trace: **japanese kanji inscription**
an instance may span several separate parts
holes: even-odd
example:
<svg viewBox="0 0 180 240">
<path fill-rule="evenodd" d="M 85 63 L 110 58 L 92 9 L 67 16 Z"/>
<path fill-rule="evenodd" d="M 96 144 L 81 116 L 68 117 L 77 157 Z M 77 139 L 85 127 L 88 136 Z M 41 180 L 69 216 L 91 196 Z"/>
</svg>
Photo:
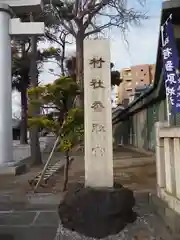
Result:
<svg viewBox="0 0 180 240">
<path fill-rule="evenodd" d="M 163 51 L 163 56 L 165 60 L 169 58 L 172 54 L 172 49 L 170 48 L 165 48 Z"/>
<path fill-rule="evenodd" d="M 102 124 L 93 123 L 92 126 L 92 132 L 98 133 L 101 132 L 105 132 L 105 126 Z"/>
<path fill-rule="evenodd" d="M 100 88 L 104 88 L 103 81 L 94 79 L 92 79 L 91 83 L 90 81 L 90 86 L 94 87 L 92 88 L 95 89 Z"/>
<path fill-rule="evenodd" d="M 105 148 L 101 148 L 98 144 L 96 147 L 92 148 L 92 154 L 96 156 L 102 156 L 100 157 L 104 156 L 105 150 Z"/>
<path fill-rule="evenodd" d="M 167 101 L 168 113 L 168 117 L 171 113 L 171 111 L 175 112 L 173 113 L 180 112 L 180 82 L 179 61 L 178 50 L 176 44 L 176 40 L 174 36 L 174 28 L 172 22 L 172 18 L 170 17 L 166 23 L 166 24 L 161 27 L 162 31 L 161 30 L 162 38 L 162 49 L 163 65 L 164 71 L 163 73 L 165 82 Z M 169 110 L 169 99 L 171 104 L 170 103 L 171 108 Z"/>
<path fill-rule="evenodd" d="M 113 187 L 113 171 L 112 148 L 112 123 L 111 100 L 111 90 L 110 67 L 110 55 L 109 40 L 84 40 L 84 93 L 85 115 L 85 184 L 86 186 L 97 187 Z"/>
<path fill-rule="evenodd" d="M 102 112 L 102 110 L 104 107 L 101 101 L 94 101 L 91 106 L 92 110 L 93 108 L 95 112 Z"/>
<path fill-rule="evenodd" d="M 103 57 L 97 58 L 95 58 L 95 57 L 91 59 L 89 63 L 91 63 L 89 64 L 93 66 L 93 68 L 102 68 L 102 63 L 106 62 L 101 58 Z"/>
</svg>

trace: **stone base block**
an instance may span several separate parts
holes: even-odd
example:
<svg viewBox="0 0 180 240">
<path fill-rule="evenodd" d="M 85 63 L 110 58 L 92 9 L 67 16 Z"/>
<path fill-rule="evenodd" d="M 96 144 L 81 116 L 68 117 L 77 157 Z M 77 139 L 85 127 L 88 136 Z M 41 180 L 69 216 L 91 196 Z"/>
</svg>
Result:
<svg viewBox="0 0 180 240">
<path fill-rule="evenodd" d="M 63 200 L 60 204 L 58 209 L 61 222 L 64 228 L 69 230 L 74 231 L 81 235 L 91 238 L 96 239 L 102 239 L 111 235 L 115 235 L 125 228 L 128 223 L 133 223 L 136 219 L 136 214 L 133 209 L 135 203 L 135 199 L 132 191 L 117 184 L 116 183 L 114 188 L 91 188 L 89 187 L 85 188 L 82 184 L 77 184 L 67 191 Z M 72 237 L 71 239 L 77 239 Z"/>
<path fill-rule="evenodd" d="M 1 165 L 0 166 L 0 175 L 19 175 L 26 172 L 27 171 L 27 167 L 25 163 L 21 162 L 9 162 L 9 163 Z"/>
</svg>

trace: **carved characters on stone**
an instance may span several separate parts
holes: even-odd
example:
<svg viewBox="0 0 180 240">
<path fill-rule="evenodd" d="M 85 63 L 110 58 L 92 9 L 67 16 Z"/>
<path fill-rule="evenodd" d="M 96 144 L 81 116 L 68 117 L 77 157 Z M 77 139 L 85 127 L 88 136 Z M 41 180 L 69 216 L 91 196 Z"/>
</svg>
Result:
<svg viewBox="0 0 180 240">
<path fill-rule="evenodd" d="M 89 64 L 93 66 L 93 68 L 102 68 L 102 63 L 106 62 L 101 58 L 103 57 L 101 57 L 98 59 L 97 60 L 94 56 L 94 58 L 90 60 Z"/>
<path fill-rule="evenodd" d="M 95 79 L 92 79 L 90 83 L 90 86 L 92 86 L 94 90 L 95 89 L 100 88 L 104 88 L 103 81 L 102 82 L 99 78 L 99 80 Z"/>
<path fill-rule="evenodd" d="M 102 124 L 93 123 L 92 126 L 92 132 L 98 133 L 103 132 L 105 132 L 105 126 Z"/>
<path fill-rule="evenodd" d="M 93 108 L 95 112 L 102 112 L 102 110 L 104 107 L 101 101 L 94 101 L 92 105 L 91 106 L 92 110 Z"/>
<path fill-rule="evenodd" d="M 95 146 L 97 147 L 92 148 L 92 154 L 95 156 L 104 156 L 105 152 L 105 148 L 102 148 L 98 145 Z"/>
<path fill-rule="evenodd" d="M 96 89 L 103 89 L 105 88 L 104 83 L 99 77 L 100 76 L 96 76 L 94 79 L 93 77 L 90 83 L 90 87 L 91 87 L 97 91 L 99 91 Z M 95 147 L 92 148 L 92 154 L 96 157 L 100 157 L 104 156 L 105 152 L 105 148 L 100 146 L 98 143 Z M 105 132 L 105 127 L 103 124 L 99 123 L 92 123 L 92 133 L 99 134 L 103 134 L 101 133 Z M 97 58 L 93 57 L 90 61 L 89 64 L 92 65 L 93 68 L 102 68 L 102 64 L 106 62 L 101 58 L 103 57 Z M 97 100 L 92 103 L 91 107 L 94 111 L 95 112 L 103 112 L 101 111 L 105 108 L 103 104 L 100 100 Z"/>
</svg>

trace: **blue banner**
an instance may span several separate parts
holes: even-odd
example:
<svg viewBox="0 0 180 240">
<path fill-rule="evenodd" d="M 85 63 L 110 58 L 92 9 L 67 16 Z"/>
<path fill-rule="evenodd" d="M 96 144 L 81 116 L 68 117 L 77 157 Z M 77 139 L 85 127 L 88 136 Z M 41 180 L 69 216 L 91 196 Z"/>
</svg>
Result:
<svg viewBox="0 0 180 240">
<path fill-rule="evenodd" d="M 166 97 L 168 97 L 170 101 L 172 108 L 173 113 L 180 112 L 180 83 L 179 64 L 179 60 L 178 51 L 176 46 L 176 42 L 174 36 L 174 32 L 172 22 L 172 17 L 169 17 L 165 24 L 162 27 L 162 33 L 161 31 L 162 37 L 162 50 L 163 62 L 164 76 L 166 91 Z"/>
</svg>

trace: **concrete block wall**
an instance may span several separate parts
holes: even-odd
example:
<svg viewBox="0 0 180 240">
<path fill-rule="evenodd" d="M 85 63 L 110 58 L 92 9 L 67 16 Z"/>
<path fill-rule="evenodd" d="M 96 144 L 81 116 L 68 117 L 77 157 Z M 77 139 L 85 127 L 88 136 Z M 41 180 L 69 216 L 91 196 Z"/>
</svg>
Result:
<svg viewBox="0 0 180 240">
<path fill-rule="evenodd" d="M 180 214 L 180 128 L 176 127 L 169 127 L 167 122 L 157 122 L 155 126 L 156 126 L 156 160 L 157 182 L 157 194 L 159 198 L 166 202 L 170 209 L 174 211 L 178 214 Z"/>
</svg>

